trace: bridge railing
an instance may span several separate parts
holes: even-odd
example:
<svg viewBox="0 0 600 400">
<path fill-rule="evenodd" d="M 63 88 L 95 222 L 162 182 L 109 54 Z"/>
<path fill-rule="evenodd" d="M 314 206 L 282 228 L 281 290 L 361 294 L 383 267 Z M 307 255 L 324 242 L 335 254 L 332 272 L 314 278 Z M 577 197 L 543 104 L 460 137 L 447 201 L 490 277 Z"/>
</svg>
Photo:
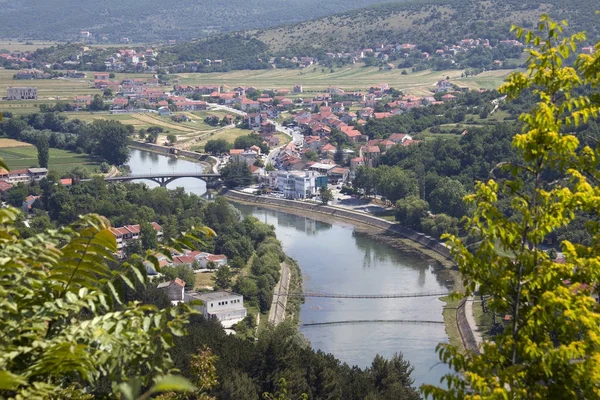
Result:
<svg viewBox="0 0 600 400">
<path fill-rule="evenodd" d="M 110 177 L 104 179 L 108 180 L 131 179 L 155 178 L 162 177 L 168 178 L 171 177 L 220 177 L 220 174 L 200 173 L 189 172 L 187 173 L 158 173 L 154 174 L 150 173 L 144 174 L 134 174 L 118 176 Z"/>
</svg>

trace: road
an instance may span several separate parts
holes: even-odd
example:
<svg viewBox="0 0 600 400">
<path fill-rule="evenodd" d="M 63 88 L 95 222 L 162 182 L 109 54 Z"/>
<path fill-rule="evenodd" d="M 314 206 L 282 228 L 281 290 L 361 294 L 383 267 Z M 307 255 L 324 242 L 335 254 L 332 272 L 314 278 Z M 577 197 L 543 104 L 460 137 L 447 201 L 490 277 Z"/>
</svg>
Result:
<svg viewBox="0 0 600 400">
<path fill-rule="evenodd" d="M 267 121 L 275 125 L 276 131 L 284 134 L 292 138 L 292 141 L 298 146 L 302 147 L 304 143 L 304 137 L 301 133 L 290 128 L 285 127 L 274 120 L 268 119 Z M 211 103 L 207 103 L 211 110 L 220 110 L 229 112 L 234 114 L 243 116 L 247 115 L 247 113 L 228 106 Z M 277 157 L 283 146 L 279 146 L 269 152 L 265 165 L 271 164 L 275 166 L 275 160 Z"/>
<path fill-rule="evenodd" d="M 281 263 L 281 276 L 279 281 L 274 288 L 273 298 L 269 314 L 269 318 L 268 321 L 276 326 L 284 321 L 287 302 L 287 295 L 289 288 L 291 273 L 289 267 L 286 263 Z"/>
</svg>

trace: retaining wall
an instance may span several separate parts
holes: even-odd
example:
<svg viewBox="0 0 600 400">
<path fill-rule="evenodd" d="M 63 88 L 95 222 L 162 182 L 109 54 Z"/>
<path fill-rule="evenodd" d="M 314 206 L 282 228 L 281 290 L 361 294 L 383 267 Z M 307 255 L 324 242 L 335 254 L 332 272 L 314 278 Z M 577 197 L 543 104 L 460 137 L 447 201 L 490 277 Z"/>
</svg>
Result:
<svg viewBox="0 0 600 400">
<path fill-rule="evenodd" d="M 300 201 L 288 200 L 255 195 L 247 193 L 231 190 L 223 192 L 224 196 L 234 200 L 257 204 L 267 205 L 271 205 L 284 208 L 291 208 L 313 212 L 358 222 L 376 227 L 393 232 L 418 243 L 442 256 L 449 259 L 451 255 L 448 247 L 434 238 L 395 223 L 390 222 L 382 219 L 354 211 L 331 206 L 313 204 Z"/>
<path fill-rule="evenodd" d="M 203 154 L 192 151 L 177 149 L 163 146 L 151 143 L 132 142 L 130 147 L 146 150 L 163 154 L 168 155 L 178 155 L 197 160 L 203 162 L 208 162 L 209 155 Z M 176 150 L 176 153 L 172 153 L 173 149 Z"/>
</svg>

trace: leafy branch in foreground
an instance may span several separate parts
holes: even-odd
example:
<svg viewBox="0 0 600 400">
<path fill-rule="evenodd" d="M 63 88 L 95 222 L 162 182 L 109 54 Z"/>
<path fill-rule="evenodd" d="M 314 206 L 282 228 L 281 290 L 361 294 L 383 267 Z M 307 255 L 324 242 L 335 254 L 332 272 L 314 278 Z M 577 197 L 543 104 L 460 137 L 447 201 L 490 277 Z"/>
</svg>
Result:
<svg viewBox="0 0 600 400">
<path fill-rule="evenodd" d="M 39 234 L 27 239 L 20 238 L 14 223 L 18 220 L 18 210 L 8 208 L 0 210 L 0 351 L 0 397 L 36 399 L 54 397 L 83 396 L 93 391 L 100 380 L 111 382 L 113 394 L 129 399 L 149 396 L 162 391 L 194 390 L 193 385 L 177 375 L 168 351 L 173 345 L 173 337 L 184 335 L 188 317 L 196 312 L 187 303 L 164 310 L 135 302 L 123 304 L 121 293 L 124 284 L 135 289 L 135 283 L 146 284 L 147 280 L 144 263 L 156 261 L 139 257 L 131 263 L 119 266 L 114 256 L 117 246 L 106 219 L 97 215 L 85 215 L 69 227 Z M 172 246 L 179 248 L 199 238 L 190 234 Z M 204 228 L 198 231 L 208 236 L 214 234 L 211 230 Z"/>
<path fill-rule="evenodd" d="M 583 145 L 571 130 L 599 114 L 596 93 L 589 96 L 581 94 L 598 89 L 600 56 L 581 55 L 573 67 L 566 63 L 586 35 L 579 33 L 567 38 L 561 37 L 566 22 L 557 23 L 543 15 L 538 26 L 539 34 L 515 28 L 518 36 L 531 46 L 527 73 L 513 73 L 501 90 L 514 98 L 529 90 L 539 99 L 532 111 L 521 116 L 525 130 L 513 138 L 513 146 L 522 160 L 520 165 L 508 164 L 504 168 L 506 178 L 477 184 L 475 193 L 466 199 L 477 207 L 472 217 L 466 219 L 466 227 L 482 238 L 479 247 L 471 253 L 457 237 L 448 236 L 468 293 L 472 293 L 479 286 L 480 293 L 491 298 L 488 308 L 500 315 L 507 315 L 510 320 L 509 328 L 483 344 L 480 355 L 470 352 L 462 354 L 449 345 L 439 345 L 440 358 L 460 374 L 445 376 L 447 389 L 424 385 L 422 391 L 436 399 L 559 399 L 600 399 L 600 309 L 590 294 L 600 282 L 600 225 L 597 221 L 600 201 L 599 172 L 599 149 Z M 566 260 L 563 264 L 552 260 L 540 246 L 546 237 L 559 228 L 568 226 L 580 212 L 589 215 L 590 221 L 586 228 L 593 239 L 590 246 L 564 241 L 560 244 Z M 509 213 L 501 211 L 499 200 L 510 201 Z M 497 250 L 498 243 L 504 251 L 501 256 Z"/>
</svg>

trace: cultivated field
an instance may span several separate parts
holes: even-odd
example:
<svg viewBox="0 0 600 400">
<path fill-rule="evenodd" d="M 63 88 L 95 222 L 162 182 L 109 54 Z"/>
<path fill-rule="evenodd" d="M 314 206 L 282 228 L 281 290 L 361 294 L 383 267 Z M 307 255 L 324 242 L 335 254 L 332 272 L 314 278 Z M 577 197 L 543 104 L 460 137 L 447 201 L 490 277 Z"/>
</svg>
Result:
<svg viewBox="0 0 600 400">
<path fill-rule="evenodd" d="M 404 76 L 400 69 L 381 71 L 375 67 L 365 67 L 358 64 L 337 69 L 332 72 L 319 66 L 313 66 L 300 70 L 283 69 L 230 71 L 226 73 L 216 73 L 202 74 L 184 73 L 179 75 L 181 84 L 201 85 L 212 84 L 226 84 L 231 87 L 238 86 L 252 86 L 262 89 L 275 89 L 282 88 L 291 89 L 294 84 L 302 84 L 305 91 L 310 92 L 322 91 L 329 86 L 336 86 L 348 91 L 364 90 L 382 83 L 386 83 L 396 89 L 419 95 L 432 95 L 430 90 L 437 81 L 448 77 L 457 85 L 474 89 L 484 88 L 488 89 L 498 87 L 511 71 L 507 70 L 488 71 L 476 76 L 467 78 L 461 78 L 462 70 L 451 70 L 437 71 L 427 70 L 413 73 L 409 71 Z"/>
<path fill-rule="evenodd" d="M 69 152 L 64 150 L 50 148 L 49 153 L 49 169 L 58 171 L 61 175 L 67 172 L 78 166 L 82 167 L 93 173 L 99 171 L 99 163 L 95 161 L 86 155 Z M 0 145 L 0 156 L 10 169 L 20 169 L 39 166 L 37 156 L 37 150 L 35 147 L 25 143 L 21 143 L 21 147 L 5 147 Z"/>
<path fill-rule="evenodd" d="M 5 138 L 0 138 L 0 149 L 4 148 L 4 149 L 8 148 L 19 147 L 31 147 L 32 145 L 28 143 L 21 142 L 13 139 Z"/>
<path fill-rule="evenodd" d="M 50 41 L 21 41 L 13 40 L 15 41 L 5 40 L 0 40 L 0 50 L 8 50 L 9 52 L 18 51 L 34 51 L 38 49 L 43 48 L 49 47 L 58 43 Z"/>
</svg>

